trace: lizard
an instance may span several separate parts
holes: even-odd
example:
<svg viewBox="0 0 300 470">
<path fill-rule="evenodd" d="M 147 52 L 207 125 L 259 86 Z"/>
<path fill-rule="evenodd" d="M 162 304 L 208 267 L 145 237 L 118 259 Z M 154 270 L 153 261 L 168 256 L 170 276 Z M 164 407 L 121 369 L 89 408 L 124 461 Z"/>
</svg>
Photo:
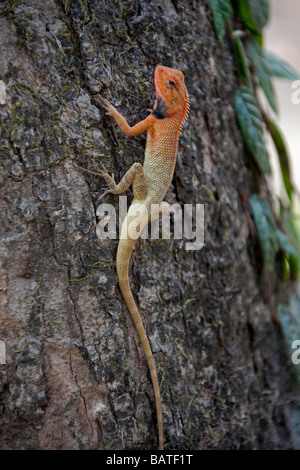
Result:
<svg viewBox="0 0 300 470">
<path fill-rule="evenodd" d="M 109 193 L 117 195 L 122 194 L 132 185 L 133 195 L 134 197 L 122 225 L 120 238 L 117 251 L 116 266 L 119 286 L 124 300 L 127 306 L 140 339 L 150 371 L 155 400 L 157 417 L 159 450 L 163 450 L 164 446 L 163 437 L 163 426 L 161 396 L 156 367 L 149 340 L 130 287 L 129 278 L 129 269 L 131 256 L 137 239 L 145 226 L 154 218 L 167 215 L 170 205 L 162 202 L 173 178 L 179 137 L 183 124 L 188 116 L 190 103 L 187 89 L 185 85 L 183 72 L 159 64 L 155 69 L 154 77 L 156 100 L 153 111 L 149 114 L 147 118 L 130 127 L 126 120 L 109 101 L 99 95 L 98 104 L 104 108 L 107 115 L 113 118 L 123 133 L 130 137 L 135 136 L 147 130 L 147 138 L 143 165 L 135 162 L 126 173 L 117 185 L 113 177 L 104 171 L 91 172 L 104 178 L 108 186 L 107 190 L 102 194 L 101 198 Z M 139 218 L 139 230 L 134 234 L 129 231 L 130 225 L 137 220 L 137 212 L 139 207 L 145 209 L 143 216 Z M 156 213 L 151 217 L 151 206 L 155 204 L 161 204 L 162 212 Z"/>
</svg>

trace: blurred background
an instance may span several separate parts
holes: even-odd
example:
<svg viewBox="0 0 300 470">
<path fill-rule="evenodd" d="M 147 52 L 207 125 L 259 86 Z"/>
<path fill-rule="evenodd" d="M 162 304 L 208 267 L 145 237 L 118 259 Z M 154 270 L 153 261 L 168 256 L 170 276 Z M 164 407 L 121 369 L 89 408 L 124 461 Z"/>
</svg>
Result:
<svg viewBox="0 0 300 470">
<path fill-rule="evenodd" d="M 269 51 L 273 52 L 290 64 L 300 73 L 300 0 L 271 0 L 270 5 L 270 18 L 268 23 L 264 30 L 264 48 Z M 278 104 L 279 114 L 277 121 L 282 131 L 289 152 L 292 171 L 292 180 L 300 193 L 300 104 L 293 104 L 291 99 L 292 93 L 296 90 L 292 88 L 292 81 L 273 78 L 273 82 Z M 271 148 L 271 157 L 273 172 L 273 188 L 275 193 L 282 195 L 282 185 L 277 158 Z"/>
</svg>

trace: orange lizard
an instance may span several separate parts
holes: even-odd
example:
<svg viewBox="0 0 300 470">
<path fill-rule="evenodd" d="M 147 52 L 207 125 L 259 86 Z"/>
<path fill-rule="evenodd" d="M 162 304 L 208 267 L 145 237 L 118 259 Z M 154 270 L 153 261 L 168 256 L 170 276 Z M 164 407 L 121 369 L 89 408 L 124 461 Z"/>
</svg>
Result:
<svg viewBox="0 0 300 470">
<path fill-rule="evenodd" d="M 179 134 L 189 111 L 189 99 L 182 72 L 178 70 L 158 65 L 155 70 L 155 78 L 156 104 L 151 114 L 144 120 L 131 127 L 123 116 L 105 99 L 101 97 L 99 104 L 106 110 L 108 115 L 114 118 L 120 129 L 128 136 L 135 136 L 147 130 L 147 140 L 143 167 L 140 163 L 134 163 L 122 179 L 119 184 L 115 183 L 114 178 L 104 171 L 96 173 L 105 179 L 109 189 L 105 191 L 102 197 L 108 193 L 121 194 L 132 185 L 134 198 L 122 225 L 121 234 L 117 254 L 116 265 L 119 284 L 125 302 L 133 320 L 146 356 L 150 371 L 155 397 L 158 426 L 159 449 L 163 449 L 163 432 L 162 409 L 160 391 L 155 363 L 150 344 L 137 307 L 132 294 L 129 282 L 129 266 L 132 252 L 139 235 L 150 220 L 166 214 L 169 210 L 169 206 L 166 202 L 161 204 L 161 212 L 151 212 L 151 205 L 161 203 L 172 181 L 176 159 Z M 135 230 L 138 213 L 139 230 Z M 133 230 L 129 229 L 133 224 Z"/>
</svg>

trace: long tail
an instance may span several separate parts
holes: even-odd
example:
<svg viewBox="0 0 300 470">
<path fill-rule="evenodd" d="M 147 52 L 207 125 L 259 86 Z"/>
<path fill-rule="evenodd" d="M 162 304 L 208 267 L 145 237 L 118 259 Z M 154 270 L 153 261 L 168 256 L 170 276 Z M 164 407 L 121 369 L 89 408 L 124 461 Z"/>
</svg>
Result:
<svg viewBox="0 0 300 470">
<path fill-rule="evenodd" d="M 144 350 L 150 371 L 154 393 L 155 398 L 158 426 L 159 449 L 163 451 L 163 432 L 162 411 L 160 391 L 157 374 L 156 367 L 148 338 L 138 310 L 133 297 L 129 282 L 129 265 L 132 252 L 136 242 L 134 239 L 126 238 L 128 239 L 120 239 L 118 249 L 116 262 L 119 285 L 125 302 L 130 313 Z"/>
</svg>

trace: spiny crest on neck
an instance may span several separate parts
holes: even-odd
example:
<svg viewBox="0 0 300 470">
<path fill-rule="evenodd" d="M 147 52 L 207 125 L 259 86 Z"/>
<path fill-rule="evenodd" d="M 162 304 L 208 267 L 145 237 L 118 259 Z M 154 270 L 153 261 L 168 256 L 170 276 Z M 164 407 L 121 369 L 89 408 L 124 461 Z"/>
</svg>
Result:
<svg viewBox="0 0 300 470">
<path fill-rule="evenodd" d="M 187 119 L 189 114 L 190 108 L 190 99 L 187 91 L 186 89 L 186 94 L 184 102 L 183 110 L 179 128 L 179 134 L 182 130 L 183 126 Z"/>
</svg>

